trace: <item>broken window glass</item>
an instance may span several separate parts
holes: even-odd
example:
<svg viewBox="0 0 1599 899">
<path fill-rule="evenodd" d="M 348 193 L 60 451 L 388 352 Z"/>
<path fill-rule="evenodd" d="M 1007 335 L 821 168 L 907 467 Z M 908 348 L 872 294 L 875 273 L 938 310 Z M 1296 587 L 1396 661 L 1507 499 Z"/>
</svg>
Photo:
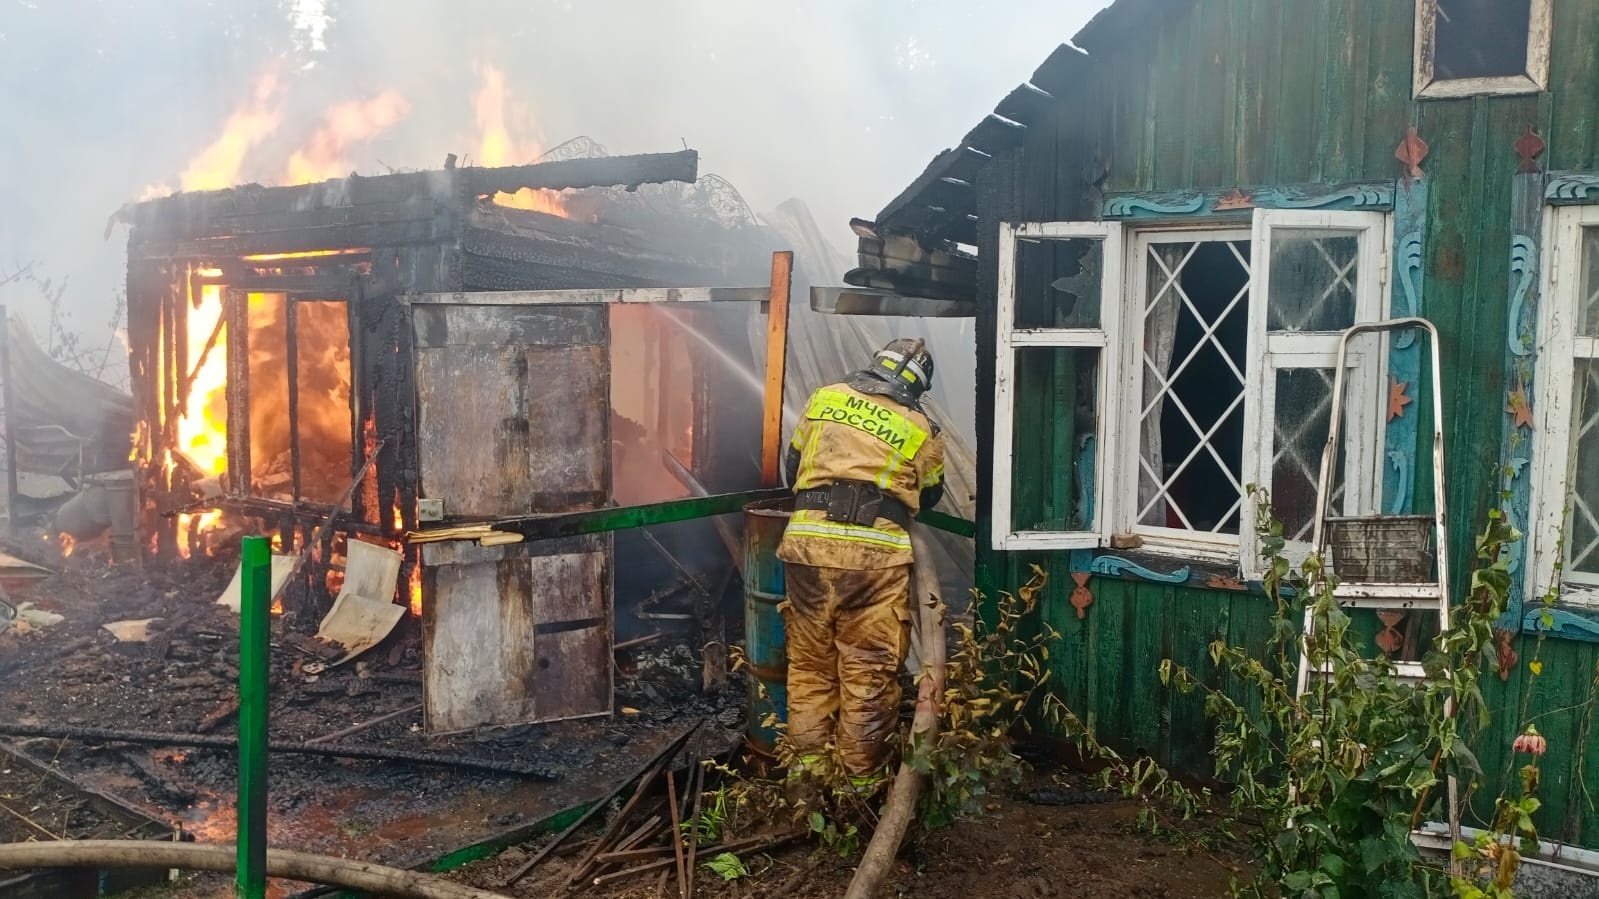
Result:
<svg viewBox="0 0 1599 899">
<path fill-rule="evenodd" d="M 1099 435 L 1099 369 L 1102 352 L 1098 347 L 1026 347 L 1016 350 L 1012 486 L 1012 526 L 1014 531 L 1084 531 L 1093 529 L 1096 445 Z"/>
<path fill-rule="evenodd" d="M 1101 324 L 1101 287 L 1105 264 L 1103 240 L 1091 238 L 1058 238 L 1042 239 L 1025 238 L 1017 240 L 1015 273 L 1016 281 L 1015 328 L 1020 329 L 1053 328 L 1099 328 Z"/>
</svg>

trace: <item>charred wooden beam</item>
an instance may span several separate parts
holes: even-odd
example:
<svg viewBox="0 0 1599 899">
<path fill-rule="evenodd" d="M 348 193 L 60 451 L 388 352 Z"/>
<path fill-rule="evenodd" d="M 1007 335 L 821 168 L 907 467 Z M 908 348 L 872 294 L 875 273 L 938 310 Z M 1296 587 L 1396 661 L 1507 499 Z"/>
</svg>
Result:
<svg viewBox="0 0 1599 899">
<path fill-rule="evenodd" d="M 769 287 L 762 286 L 718 288 L 693 287 L 683 288 L 638 288 L 501 291 L 486 291 L 408 295 L 402 298 L 405 302 L 415 304 L 502 305 L 511 306 L 540 305 L 586 305 L 719 302 L 764 302 L 768 300 Z"/>
<path fill-rule="evenodd" d="M 384 245 L 435 244 L 441 237 L 437 220 L 414 220 L 390 223 L 374 223 L 240 234 L 203 238 L 184 238 L 172 243 L 145 244 L 129 250 L 136 259 L 204 259 Z"/>
<path fill-rule="evenodd" d="M 877 217 L 877 222 L 886 226 L 899 227 L 897 217 L 901 214 L 922 209 L 928 204 L 922 199 L 927 190 L 946 179 L 969 184 L 974 183 L 977 173 L 988 163 L 989 157 L 969 146 L 963 145 L 954 149 L 946 150 L 939 154 L 917 178 L 881 210 Z"/>
<path fill-rule="evenodd" d="M 1052 101 L 1051 95 L 1044 90 L 1029 84 L 1024 83 L 1016 88 L 996 106 L 995 111 L 999 116 L 1024 125 L 1031 125 L 1046 113 Z"/>
<path fill-rule="evenodd" d="M 204 233 L 211 228 L 211 222 L 227 218 L 322 210 L 347 209 L 348 213 L 329 213 L 335 217 L 328 224 L 340 223 L 340 215 L 355 215 L 359 221 L 369 221 L 367 209 L 381 215 L 380 208 L 419 202 L 425 203 L 450 196 L 450 181 L 456 174 L 437 171 L 363 177 L 358 175 L 306 185 L 271 187 L 252 184 L 211 191 L 183 193 L 124 206 L 112 218 L 107 227 L 122 221 L 138 230 L 148 229 L 149 239 Z"/>
<path fill-rule="evenodd" d="M 495 289 L 538 289 L 579 284 L 596 287 L 647 286 L 667 284 L 691 284 L 703 280 L 708 261 L 695 258 L 691 252 L 642 244 L 636 231 L 602 225 L 572 222 L 557 217 L 493 207 L 491 211 L 472 211 L 461 235 L 465 287 Z M 486 284 L 478 271 L 487 271 L 495 276 Z"/>
<path fill-rule="evenodd" d="M 303 275 L 262 275 L 253 273 L 243 274 L 230 278 L 227 282 L 228 287 L 249 292 L 290 293 L 318 299 L 341 297 L 351 292 L 358 276 L 349 272 L 334 272 L 325 274 Z"/>
<path fill-rule="evenodd" d="M 816 312 L 830 314 L 948 318 L 973 317 L 976 313 L 976 303 L 970 300 L 940 299 L 904 295 L 891 291 L 849 287 L 811 287 L 811 309 Z"/>
<path fill-rule="evenodd" d="M 607 186 L 623 186 L 631 189 L 643 184 L 675 181 L 692 182 L 698 178 L 698 153 L 692 149 L 679 152 L 551 161 L 523 166 L 464 169 L 471 192 L 478 196 L 500 192 L 514 193 L 524 188 L 555 190 Z"/>
<path fill-rule="evenodd" d="M 1030 79 L 1030 84 L 1057 98 L 1067 95 L 1084 83 L 1091 64 L 1087 53 L 1073 45 L 1063 43 L 1056 48 L 1035 71 Z M 1032 120 L 1009 115 L 1003 102 L 996 111 L 1013 120 L 1030 124 Z"/>
<path fill-rule="evenodd" d="M 269 752 L 277 753 L 402 762 L 500 773 L 551 781 L 558 779 L 558 774 L 545 768 L 512 762 L 473 758 L 455 754 L 409 751 L 375 747 L 326 744 L 298 743 L 274 740 L 268 743 Z M 110 729 L 61 725 L 40 725 L 0 722 L 0 733 L 12 736 L 78 740 L 86 742 L 115 742 L 148 745 L 237 750 L 238 739 L 190 734 Z"/>
<path fill-rule="evenodd" d="M 204 503 L 178 510 L 182 512 L 202 511 L 217 508 L 269 519 L 274 521 L 316 523 L 327 517 L 332 508 L 322 504 L 302 503 L 294 504 L 273 500 L 249 497 L 229 497 L 210 503 Z M 383 524 L 353 520 L 344 511 L 337 516 L 336 530 L 383 538 L 390 535 L 390 529 Z M 291 545 L 293 541 L 285 540 L 285 546 Z"/>
</svg>

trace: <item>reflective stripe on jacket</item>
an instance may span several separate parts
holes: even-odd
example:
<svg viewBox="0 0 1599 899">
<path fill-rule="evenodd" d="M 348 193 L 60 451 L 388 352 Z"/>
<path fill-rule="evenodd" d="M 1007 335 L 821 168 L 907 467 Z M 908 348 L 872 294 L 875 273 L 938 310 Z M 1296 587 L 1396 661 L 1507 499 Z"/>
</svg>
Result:
<svg viewBox="0 0 1599 899">
<path fill-rule="evenodd" d="M 819 388 L 811 397 L 790 445 L 801 454 L 798 471 L 793 473 L 794 490 L 805 490 L 847 481 L 871 483 L 906 506 L 913 515 L 919 511 L 921 490 L 940 484 L 943 472 L 943 440 L 926 416 L 887 397 L 863 394 L 842 383 Z M 777 554 L 782 561 L 834 568 L 869 569 L 911 564 L 912 556 L 909 537 L 901 526 L 880 517 L 870 526 L 828 521 L 825 510 L 805 510 L 794 513 Z"/>
</svg>

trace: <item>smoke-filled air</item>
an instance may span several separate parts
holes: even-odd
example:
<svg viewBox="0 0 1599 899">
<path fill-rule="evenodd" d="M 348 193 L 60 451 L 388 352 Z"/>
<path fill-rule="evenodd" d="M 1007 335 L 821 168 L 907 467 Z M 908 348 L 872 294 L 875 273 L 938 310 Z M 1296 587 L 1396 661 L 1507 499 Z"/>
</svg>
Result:
<svg viewBox="0 0 1599 899">
<path fill-rule="evenodd" d="M 854 248 L 847 219 L 872 216 L 939 150 L 951 144 L 1103 4 L 1102 0 L 819 2 L 780 4 L 731 0 L 661 3 L 648 0 L 470 0 L 454 3 L 305 0 L 0 0 L 0 167 L 0 300 L 47 332 L 53 296 L 68 329 L 96 348 L 111 339 L 124 274 L 122 230 L 107 230 L 106 221 L 122 204 L 182 190 L 301 183 L 349 174 L 437 168 L 453 152 L 466 164 L 500 165 L 532 162 L 552 146 L 585 134 L 617 154 L 693 148 L 701 152 L 701 170 L 726 177 L 758 213 L 794 197 L 806 202 L 828 241 L 847 254 Z M 504 203 L 548 211 L 559 199 L 527 192 Z M 121 348 L 108 354 L 107 368 L 122 368 Z"/>
</svg>

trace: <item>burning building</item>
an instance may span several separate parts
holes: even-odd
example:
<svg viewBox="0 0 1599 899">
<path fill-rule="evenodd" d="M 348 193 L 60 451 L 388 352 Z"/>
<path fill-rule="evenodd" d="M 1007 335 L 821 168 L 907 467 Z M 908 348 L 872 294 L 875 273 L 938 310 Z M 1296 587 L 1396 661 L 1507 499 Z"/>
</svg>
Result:
<svg viewBox="0 0 1599 899">
<path fill-rule="evenodd" d="M 285 609 L 303 622 L 318 620 L 336 591 L 348 540 L 383 543 L 405 552 L 397 598 L 422 617 L 427 664 L 427 727 L 432 732 L 605 713 L 610 710 L 615 537 L 604 535 L 497 545 L 457 542 L 407 548 L 402 537 L 419 525 L 579 511 L 704 489 L 740 489 L 757 478 L 759 395 L 716 373 L 708 349 L 749 348 L 747 303 L 700 308 L 535 302 L 527 291 L 765 284 L 774 241 L 724 181 L 698 177 L 695 152 L 612 157 L 582 139 L 532 166 L 444 168 L 282 187 L 245 186 L 175 195 L 127 206 L 130 372 L 137 427 L 132 439 L 150 556 L 159 560 L 205 553 L 239 532 L 275 533 L 284 553 L 304 552 L 319 523 L 330 520 L 285 595 Z"/>
</svg>

